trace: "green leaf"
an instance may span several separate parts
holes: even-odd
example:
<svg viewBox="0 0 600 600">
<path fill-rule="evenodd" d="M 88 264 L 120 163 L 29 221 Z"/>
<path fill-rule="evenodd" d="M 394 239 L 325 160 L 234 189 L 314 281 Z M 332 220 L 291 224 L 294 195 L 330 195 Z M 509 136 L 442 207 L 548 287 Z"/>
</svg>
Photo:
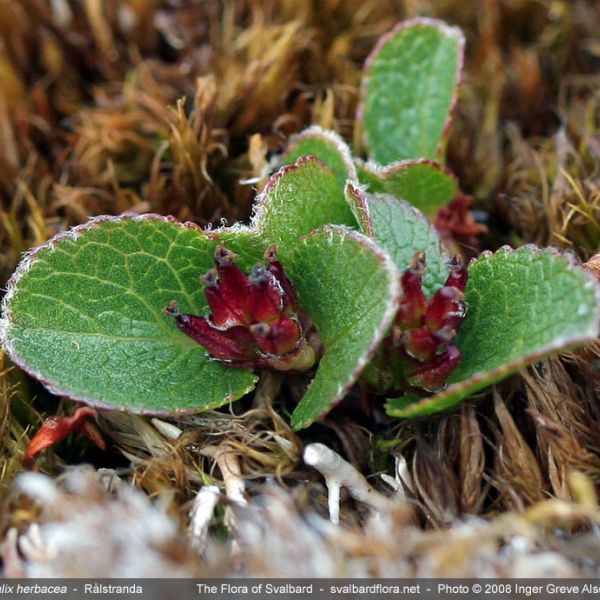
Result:
<svg viewBox="0 0 600 600">
<path fill-rule="evenodd" d="M 142 412 L 167 413 L 214 408 L 242 396 L 253 388 L 256 378 L 249 370 L 230 368 L 209 358 L 204 349 L 177 329 L 173 319 L 163 314 L 163 308 L 172 300 L 176 300 L 183 312 L 205 314 L 207 308 L 199 276 L 213 266 L 214 241 L 196 227 L 154 215 L 100 218 L 60 235 L 28 255 L 11 280 L 4 304 L 2 334 L 4 345 L 13 361 L 47 385 L 52 392 L 94 405 Z"/>
<path fill-rule="evenodd" d="M 452 375 L 447 388 L 431 397 L 415 403 L 402 398 L 390 400 L 386 406 L 389 414 L 400 417 L 427 415 L 452 407 L 474 392 L 495 382 L 550 353 L 596 339 L 599 333 L 600 284 L 588 273 L 574 265 L 570 259 L 551 250 L 540 250 L 530 245 L 514 250 L 503 248 L 494 254 L 484 254 L 469 267 L 469 280 L 465 294 L 468 310 L 466 318 L 459 332 L 457 343 L 462 355 L 461 364 Z"/>
<path fill-rule="evenodd" d="M 435 229 L 423 214 L 408 203 L 386 194 L 371 194 L 363 192 L 350 183 L 346 188 L 347 201 L 353 209 L 362 232 L 374 238 L 377 244 L 388 253 L 394 261 L 398 270 L 402 272 L 410 266 L 412 258 L 417 251 L 422 251 L 426 254 L 427 270 L 423 282 L 423 288 L 427 296 L 431 295 L 444 284 L 449 272 L 446 265 L 448 258 Z"/>
<path fill-rule="evenodd" d="M 331 170 L 314 157 L 304 157 L 298 159 L 294 165 L 282 167 L 269 181 L 261 197 L 257 199 L 252 224 L 258 234 L 264 239 L 277 244 L 278 252 L 284 259 L 289 256 L 298 243 L 298 238 L 314 229 L 330 224 L 356 226 L 356 221 L 345 199 L 344 190 Z"/>
<path fill-rule="evenodd" d="M 279 162 L 283 165 L 293 164 L 299 158 L 305 156 L 314 156 L 332 170 L 336 177 L 342 190 L 348 180 L 357 181 L 356 169 L 349 148 L 342 138 L 335 132 L 330 130 L 325 130 L 318 126 L 312 126 L 296 135 L 291 137 L 287 148 Z"/>
<path fill-rule="evenodd" d="M 366 62 L 361 87 L 361 101 L 358 114 L 364 130 L 365 143 L 370 157 L 382 165 L 401 160 L 423 158 L 443 160 L 446 136 L 457 99 L 463 61 L 464 38 L 459 29 L 451 27 L 440 21 L 422 18 L 401 22 L 388 34 L 381 38 Z"/>
<path fill-rule="evenodd" d="M 343 228 L 326 227 L 303 238 L 289 264 L 292 278 L 302 306 L 317 328 L 324 350 L 316 375 L 309 388 L 292 415 L 291 422 L 295 430 L 307 427 L 316 419 L 324 415 L 341 399 L 355 382 L 384 336 L 397 311 L 399 298 L 399 279 L 397 270 L 388 255 L 364 235 Z"/>
<path fill-rule="evenodd" d="M 265 240 L 253 229 L 247 226 L 239 224 L 206 231 L 206 234 L 217 243 L 225 246 L 236 255 L 236 263 L 242 271 L 248 272 L 258 263 L 263 261 L 265 250 L 268 248 L 269 242 Z"/>
<path fill-rule="evenodd" d="M 390 194 L 408 202 L 426 214 L 431 215 L 454 199 L 458 190 L 456 178 L 448 169 L 433 161 L 423 159 L 419 160 L 409 160 L 393 163 L 386 167 L 382 167 L 372 162 L 357 161 L 357 169 L 360 182 L 368 186 L 368 191 L 372 193 L 380 192 Z"/>
</svg>

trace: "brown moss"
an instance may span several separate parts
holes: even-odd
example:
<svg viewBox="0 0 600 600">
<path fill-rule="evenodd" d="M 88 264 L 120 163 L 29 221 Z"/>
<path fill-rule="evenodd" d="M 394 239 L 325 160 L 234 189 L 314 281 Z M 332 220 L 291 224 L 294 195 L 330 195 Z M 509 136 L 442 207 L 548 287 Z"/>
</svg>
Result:
<svg viewBox="0 0 600 600">
<path fill-rule="evenodd" d="M 541 2 L 487 0 L 483 2 L 362 0 L 303 2 L 291 0 L 206 0 L 182 3 L 175 0 L 88 0 L 84 1 L 8 0 L 0 4 L 0 280 L 5 283 L 23 251 L 65 228 L 102 213 L 153 211 L 207 224 L 248 218 L 255 186 L 260 189 L 271 155 L 282 148 L 288 135 L 312 123 L 335 129 L 360 149 L 354 117 L 362 62 L 378 37 L 400 19 L 422 14 L 443 18 L 464 28 L 467 39 L 467 68 L 456 120 L 449 143 L 449 163 L 490 228 L 482 244 L 492 248 L 506 242 L 559 245 L 585 260 L 600 250 L 600 155 L 597 78 L 600 55 L 597 39 L 600 16 L 592 0 Z M 306 434 L 334 445 L 369 476 L 377 469 L 394 471 L 392 451 L 403 462 L 416 517 L 398 516 L 398 523 L 416 523 L 407 563 L 417 555 L 430 573 L 470 573 L 478 551 L 496 575 L 503 574 L 495 562 L 505 532 L 556 518 L 565 505 L 579 518 L 591 518 L 574 495 L 572 472 L 582 472 L 596 487 L 600 481 L 600 450 L 594 437 L 599 425 L 598 346 L 544 362 L 500 385 L 454 413 L 420 423 L 378 424 L 352 414 L 351 421 L 334 420 Z M 239 460 L 243 475 L 257 483 L 251 494 L 271 475 L 290 487 L 311 511 L 324 512 L 325 494 L 315 475 L 297 471 L 301 442 L 278 414 L 277 390 L 265 399 L 235 410 L 173 421 L 183 432 L 177 440 L 166 437 L 146 418 L 107 412 L 100 422 L 116 453 L 126 458 L 125 476 L 185 523 L 188 503 L 198 485 L 221 481 L 223 476 L 201 449 L 226 444 Z M 4 458 L 0 478 L 8 522 L 23 526 L 38 513 L 26 504 L 10 504 L 7 489 L 18 470 L 27 435 L 27 422 L 37 424 L 42 416 L 34 411 L 16 419 L 15 403 L 51 413 L 57 406 L 8 364 L 0 364 L 0 442 Z M 436 536 L 435 530 L 466 514 L 488 515 L 516 511 L 486 527 L 484 537 Z M 339 543 L 375 557 L 402 551 L 396 545 L 358 530 Z M 359 528 L 365 524 L 364 513 L 346 498 L 346 526 Z M 53 474 L 65 468 L 58 454 L 48 453 L 37 466 Z M 549 551 L 554 543 L 537 531 L 531 538 Z M 543 503 L 550 496 L 567 505 Z M 281 393 L 293 395 L 294 381 Z"/>
</svg>

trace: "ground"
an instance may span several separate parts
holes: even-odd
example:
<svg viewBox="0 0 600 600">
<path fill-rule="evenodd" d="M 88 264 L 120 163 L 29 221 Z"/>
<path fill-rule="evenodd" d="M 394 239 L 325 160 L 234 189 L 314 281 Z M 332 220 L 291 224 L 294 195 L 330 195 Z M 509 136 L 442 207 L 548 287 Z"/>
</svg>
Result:
<svg viewBox="0 0 600 600">
<path fill-rule="evenodd" d="M 220 1 L 138 0 L 7 0 L 0 4 L 0 277 L 4 285 L 23 251 L 94 215 L 151 211 L 205 224 L 248 219 L 256 189 L 263 185 L 268 157 L 284 148 L 288 136 L 313 123 L 335 130 L 356 146 L 354 119 L 362 63 L 380 35 L 402 19 L 425 14 L 462 27 L 467 40 L 465 77 L 448 148 L 448 161 L 465 193 L 474 196 L 473 215 L 488 231 L 458 244 L 465 257 L 506 244 L 554 245 L 585 261 L 600 249 L 600 146 L 599 121 L 600 11 L 592 0 L 472 0 Z M 41 456 L 33 466 L 51 479 L 34 474 L 19 478 L 25 446 L 45 416 L 72 412 L 73 404 L 53 396 L 2 358 L 0 444 L 3 458 L 0 476 L 4 573 L 29 575 L 204 574 L 438 576 L 599 574 L 600 562 L 596 489 L 600 479 L 598 344 L 538 363 L 450 413 L 424 420 L 377 424 L 352 399 L 321 424 L 296 435 L 288 428 L 284 406 L 298 396 L 298 380 L 265 378 L 255 394 L 226 410 L 158 423 L 151 418 L 107 412 L 98 421 L 110 449 L 103 453 L 77 435 Z M 327 525 L 327 492 L 320 474 L 299 461 L 305 444 L 326 443 L 364 474 L 378 492 L 389 498 L 394 491 L 379 475 L 391 475 L 402 498 L 374 509 L 342 493 L 341 529 Z M 188 536 L 189 512 L 200 486 L 211 483 L 226 489 L 229 500 L 243 484 L 249 504 L 225 508 L 219 503 L 212 521 L 190 520 L 200 528 Z M 142 552 L 121 536 L 117 523 L 148 537 Z M 106 555 L 96 569 L 77 559 L 86 550 Z M 131 558 L 116 565 L 110 559 L 115 547 Z M 50 548 L 60 541 L 66 545 L 59 560 Z M 133 558 L 144 551 L 146 568 Z"/>
</svg>

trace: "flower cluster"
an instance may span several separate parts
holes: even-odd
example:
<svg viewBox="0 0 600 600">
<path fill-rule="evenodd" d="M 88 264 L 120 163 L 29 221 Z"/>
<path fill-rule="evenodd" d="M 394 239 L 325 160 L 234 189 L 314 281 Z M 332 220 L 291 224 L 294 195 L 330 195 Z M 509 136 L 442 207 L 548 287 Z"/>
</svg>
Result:
<svg viewBox="0 0 600 600">
<path fill-rule="evenodd" d="M 276 255 L 275 246 L 268 248 L 265 254 L 266 266 L 260 263 L 254 267 L 249 275 L 244 274 L 235 263 L 235 255 L 223 246 L 217 246 L 215 253 L 215 267 L 200 279 L 205 287 L 204 291 L 211 313 L 209 317 L 181 314 L 174 301 L 164 311 L 175 318 L 179 329 L 203 346 L 214 358 L 239 367 L 265 367 L 284 371 L 291 370 L 302 371 L 311 368 L 318 358 L 319 346 L 314 329 L 305 315 L 301 313 L 295 291 Z"/>
<path fill-rule="evenodd" d="M 450 272 L 445 284 L 427 301 L 422 288 L 422 280 L 426 266 L 424 254 L 420 252 L 414 255 L 411 267 L 401 275 L 401 284 L 403 295 L 391 334 L 385 341 L 386 347 L 398 356 L 402 379 L 408 386 L 426 391 L 435 391 L 443 387 L 448 377 L 460 363 L 460 352 L 455 344 L 455 338 L 466 313 L 466 306 L 464 300 L 464 291 L 467 281 L 467 270 L 458 258 L 452 259 L 449 264 Z"/>
</svg>

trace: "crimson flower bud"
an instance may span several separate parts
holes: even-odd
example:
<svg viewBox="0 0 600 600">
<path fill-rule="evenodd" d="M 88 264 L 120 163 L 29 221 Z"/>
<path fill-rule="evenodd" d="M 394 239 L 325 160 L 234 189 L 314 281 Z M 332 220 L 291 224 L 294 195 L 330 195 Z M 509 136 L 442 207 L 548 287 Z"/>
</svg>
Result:
<svg viewBox="0 0 600 600">
<path fill-rule="evenodd" d="M 466 305 L 464 301 L 464 295 L 468 274 L 460 259 L 454 258 L 448 264 L 450 271 L 445 283 L 428 301 L 422 289 L 422 279 L 425 273 L 425 256 L 420 252 L 415 254 L 410 268 L 401 275 L 401 284 L 403 295 L 392 332 L 383 347 L 385 352 L 392 353 L 401 362 L 394 378 L 402 380 L 393 384 L 397 388 L 416 388 L 423 391 L 434 391 L 444 386 L 447 379 L 460 362 L 460 352 L 455 344 L 456 335 L 466 315 Z M 394 360 L 387 359 L 387 364 L 397 364 Z"/>
<path fill-rule="evenodd" d="M 268 261 L 269 265 L 268 270 L 280 284 L 283 292 L 282 296 L 284 304 L 283 308 L 284 310 L 289 308 L 297 313 L 299 310 L 298 300 L 292 284 L 286 275 L 282 266 L 277 257 L 275 245 L 271 245 L 266 251 L 264 257 Z"/>
<path fill-rule="evenodd" d="M 260 265 L 257 265 L 253 270 L 249 277 L 249 284 L 250 288 L 247 297 L 247 306 L 250 317 L 254 322 L 270 322 L 276 319 L 281 313 L 283 306 L 283 296 L 282 289 L 280 285 L 273 274 Z"/>
<path fill-rule="evenodd" d="M 425 314 L 425 324 L 430 331 L 437 331 L 447 326 L 453 327 L 457 330 L 465 316 L 466 312 L 464 301 L 464 294 L 457 287 L 445 286 L 436 292 L 429 302 Z"/>
<path fill-rule="evenodd" d="M 435 355 L 441 343 L 434 333 L 424 328 L 408 330 L 404 335 L 403 341 L 406 352 L 412 357 L 422 360 L 426 360 Z"/>
<path fill-rule="evenodd" d="M 309 320 L 299 310 L 296 294 L 277 257 L 273 246 L 264 254 L 269 266 L 257 265 L 247 277 L 235 263 L 235 255 L 220 245 L 215 251 L 215 267 L 200 279 L 205 285 L 205 296 L 211 312 L 207 317 L 181 313 L 174 302 L 165 308 L 165 313 L 175 319 L 180 330 L 203 346 L 213 358 L 241 367 L 268 367 L 278 370 L 305 370 L 311 367 L 317 359 L 320 346 Z"/>
<path fill-rule="evenodd" d="M 450 273 L 444 285 L 456 288 L 463 292 L 465 290 L 468 278 L 468 272 L 459 256 L 453 256 L 448 263 Z"/>
<path fill-rule="evenodd" d="M 259 323 L 255 325 L 251 325 L 250 329 L 254 335 L 258 346 L 263 352 L 273 355 L 283 355 L 293 350 L 300 336 L 300 326 L 296 320 L 281 316 L 278 320 L 270 324 L 264 323 Z"/>
<path fill-rule="evenodd" d="M 458 365 L 460 361 L 460 352 L 456 346 L 450 345 L 445 353 L 437 356 L 412 369 L 407 377 L 407 383 L 414 387 L 423 389 L 427 391 L 436 391 L 444 386 L 449 376 L 455 369 Z"/>
<path fill-rule="evenodd" d="M 229 298 L 225 295 L 222 288 L 219 284 L 220 280 L 216 269 L 212 269 L 200 278 L 205 287 L 205 296 L 212 311 L 211 319 L 214 325 L 218 327 L 229 327 L 243 324 L 243 319 L 245 315 L 245 311 L 235 301 L 231 303 Z"/>
<path fill-rule="evenodd" d="M 403 295 L 400 305 L 396 321 L 401 327 L 406 329 L 419 326 L 423 315 L 427 306 L 427 301 L 422 289 L 422 277 L 425 272 L 425 255 L 421 252 L 415 254 L 411 268 L 407 269 L 401 276 L 401 286 L 403 291 Z"/>
<path fill-rule="evenodd" d="M 215 328 L 207 318 L 188 314 L 180 314 L 175 304 L 171 303 L 167 309 L 167 314 L 175 317 L 180 330 L 197 342 L 205 347 L 209 353 L 215 358 L 222 360 L 246 361 L 255 358 L 256 354 L 254 337 L 245 327 L 236 325 L 223 330 Z"/>
</svg>

